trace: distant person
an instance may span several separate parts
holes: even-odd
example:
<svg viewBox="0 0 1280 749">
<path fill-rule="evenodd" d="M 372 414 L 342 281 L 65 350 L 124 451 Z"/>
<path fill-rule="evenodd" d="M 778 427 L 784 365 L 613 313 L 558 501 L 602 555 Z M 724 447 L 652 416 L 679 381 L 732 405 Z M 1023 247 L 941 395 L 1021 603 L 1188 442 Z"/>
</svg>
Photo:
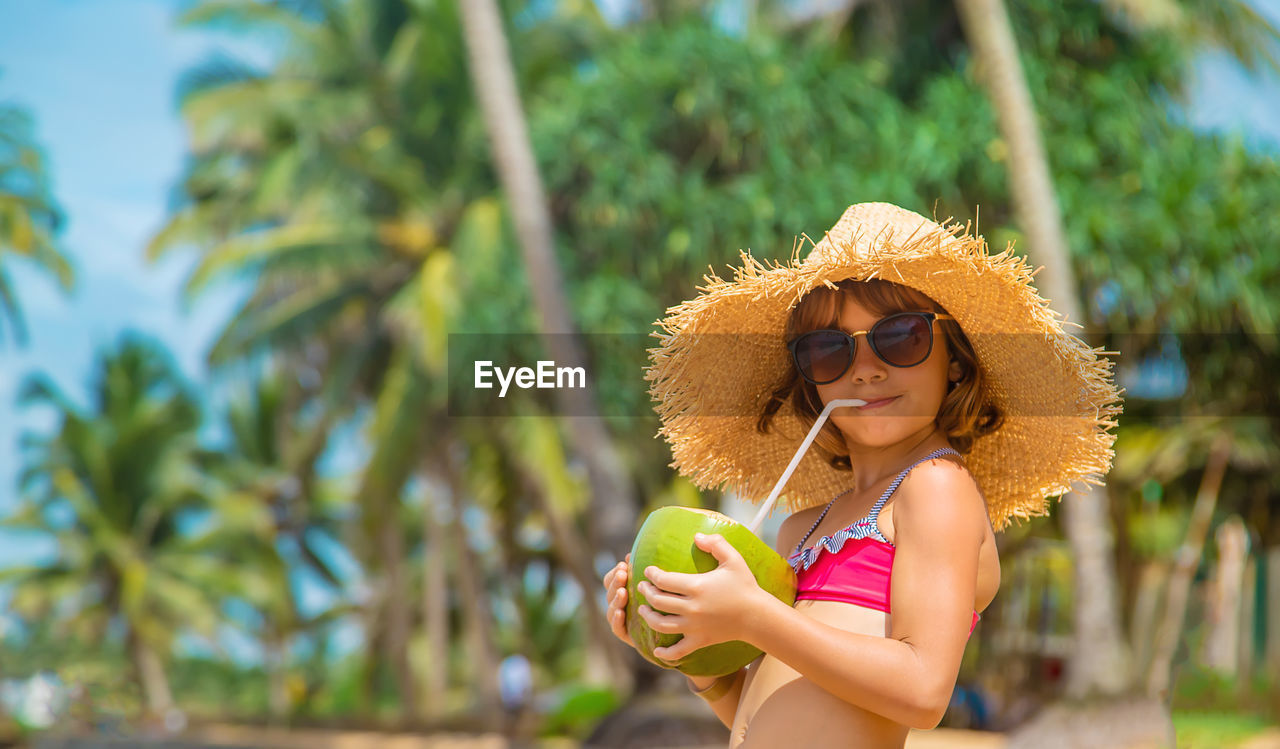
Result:
<svg viewBox="0 0 1280 749">
<path fill-rule="evenodd" d="M 977 730 L 988 730 L 990 726 L 989 710 L 987 700 L 978 684 L 957 684 L 950 701 L 948 711 L 952 714 L 949 720 L 949 726 L 969 728 Z M 960 719 L 956 721 L 957 713 Z"/>
<path fill-rule="evenodd" d="M 507 734 L 513 732 L 530 701 L 532 693 L 532 670 L 529 660 L 523 655 L 518 653 L 506 657 L 500 663 L 498 671 L 499 692 L 505 717 Z"/>
<path fill-rule="evenodd" d="M 903 748 L 909 729 L 938 726 L 952 696 L 966 642 L 999 588 L 1000 570 L 994 534 L 1012 518 L 1046 513 L 1045 498 L 1109 469 L 1116 398 L 1106 361 L 1063 329 L 1033 288 L 1027 263 L 1009 252 L 990 256 L 982 239 L 886 203 L 852 206 L 804 261 L 768 268 L 749 258 L 732 282 L 713 279 L 696 298 L 673 309 L 661 324 L 666 333 L 647 374 L 677 467 L 701 486 L 727 487 L 746 498 L 763 499 L 828 401 L 861 398 L 863 406 L 836 409 L 787 487 L 788 516 L 778 532 L 777 547 L 797 572 L 798 600 L 791 608 L 758 587 L 742 556 L 720 536 L 697 536 L 696 544 L 719 560 L 719 568 L 699 575 L 647 568 L 638 588 L 650 604 L 638 613 L 658 633 L 683 633 L 682 640 L 653 654 L 672 664 L 703 646 L 742 639 L 765 653 L 740 671 L 720 678 L 689 678 L 690 686 L 731 730 L 729 747 L 820 747 Z M 625 628 L 629 558 L 606 573 L 607 617 L 615 635 L 634 647 Z"/>
</svg>

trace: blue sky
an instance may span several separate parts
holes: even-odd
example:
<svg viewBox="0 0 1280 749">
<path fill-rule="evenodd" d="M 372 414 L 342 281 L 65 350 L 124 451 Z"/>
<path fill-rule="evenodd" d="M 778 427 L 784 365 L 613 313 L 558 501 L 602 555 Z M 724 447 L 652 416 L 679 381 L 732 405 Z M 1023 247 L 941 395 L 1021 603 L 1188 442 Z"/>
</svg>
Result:
<svg viewBox="0 0 1280 749">
<path fill-rule="evenodd" d="M 240 295 L 239 289 L 217 289 L 187 310 L 178 293 L 192 261 L 180 256 L 151 267 L 141 256 L 146 239 L 162 224 L 171 189 L 180 173 L 185 138 L 172 101 L 176 75 L 217 48 L 263 58 L 263 51 L 232 39 L 174 30 L 173 3 L 155 0 L 4 0 L 0 5 L 0 100 L 20 105 L 34 116 L 36 135 L 47 158 L 54 194 L 68 218 L 61 240 L 77 271 L 77 288 L 72 296 L 63 295 L 50 279 L 15 262 L 9 264 L 32 340 L 28 348 L 16 349 L 10 340 L 0 352 L 0 515 L 15 506 L 16 439 L 21 429 L 47 427 L 49 414 L 15 408 L 16 387 L 26 373 L 39 370 L 48 374 L 73 398 L 83 403 L 95 352 L 129 328 L 154 335 L 169 345 L 184 373 L 198 383 L 204 381 L 203 354 Z M 47 543 L 10 534 L 0 537 L 0 565 L 49 552 Z"/>
<path fill-rule="evenodd" d="M 179 290 L 193 262 L 190 257 L 176 257 L 151 266 L 140 250 L 163 221 L 172 189 L 180 174 L 186 139 L 174 105 L 175 82 L 179 73 L 217 49 L 264 62 L 270 59 L 265 49 L 232 38 L 174 28 L 175 3 L 162 0 L 5 0 L 0 3 L 0 101 L 18 104 L 33 115 L 36 135 L 46 157 L 54 194 L 68 219 L 60 240 L 76 268 L 77 288 L 66 296 L 46 276 L 7 262 L 26 320 L 31 344 L 19 350 L 9 340 L 0 351 L 0 516 L 16 506 L 17 436 L 25 429 L 47 430 L 51 415 L 34 409 L 16 410 L 17 385 L 28 372 L 45 371 L 73 399 L 84 404 L 95 353 L 125 330 L 143 331 L 167 344 L 184 374 L 208 393 L 210 386 L 202 360 L 216 332 L 243 295 L 242 288 L 216 288 L 192 305 L 182 302 Z M 0 536 L 0 567 L 50 559 L 55 549 L 48 539 L 6 532 Z M 228 631 L 223 644 L 239 660 L 255 660 L 254 646 Z M 320 609 L 326 597 L 321 587 L 299 580 L 304 595 Z"/>
<path fill-rule="evenodd" d="M 53 191 L 68 219 L 61 241 L 78 270 L 78 289 L 66 297 L 46 277 L 9 262 L 32 338 L 28 347 L 16 350 L 9 341 L 0 351 L 0 516 L 14 508 L 17 435 L 24 429 L 47 429 L 48 414 L 15 408 L 16 388 L 23 374 L 45 371 L 74 399 L 83 402 L 94 353 L 128 328 L 152 334 L 170 346 L 182 371 L 206 391 L 211 386 L 202 363 L 205 352 L 244 290 L 214 287 L 188 309 L 179 294 L 192 260 L 177 256 L 153 267 L 145 263 L 141 250 L 149 236 L 162 224 L 172 188 L 180 174 L 185 142 L 172 95 L 180 72 L 217 50 L 265 63 L 271 54 L 262 47 L 231 37 L 174 28 L 177 0 L 0 0 L 0 101 L 19 104 L 34 116 L 36 134 L 48 159 Z M 1272 72 L 1248 77 L 1223 54 L 1205 54 L 1192 78 L 1189 121 L 1197 127 L 1242 133 L 1261 148 L 1280 147 L 1280 79 Z M 54 551 L 49 541 L 10 534 L 0 535 L 0 567 L 49 557 Z M 1280 0 L 1258 0 L 1257 7 L 1280 25 Z M 611 17 L 622 17 L 628 0 L 600 1 Z"/>
</svg>

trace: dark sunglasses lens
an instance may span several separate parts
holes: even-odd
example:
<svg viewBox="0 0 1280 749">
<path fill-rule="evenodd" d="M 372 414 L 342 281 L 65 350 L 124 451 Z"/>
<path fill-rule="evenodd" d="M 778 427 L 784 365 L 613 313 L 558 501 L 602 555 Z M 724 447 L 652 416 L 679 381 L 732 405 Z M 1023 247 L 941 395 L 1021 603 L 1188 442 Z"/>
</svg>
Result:
<svg viewBox="0 0 1280 749">
<path fill-rule="evenodd" d="M 901 367 L 909 367 L 920 363 L 929 356 L 931 345 L 931 322 L 925 317 L 917 315 L 900 315 L 884 319 L 878 324 L 871 334 L 871 343 L 880 357 L 890 364 Z"/>
<path fill-rule="evenodd" d="M 806 334 L 798 339 L 794 348 L 796 361 L 802 375 L 813 382 L 824 384 L 835 380 L 844 374 L 852 360 L 851 340 L 847 337 L 836 333 L 817 331 Z"/>
</svg>

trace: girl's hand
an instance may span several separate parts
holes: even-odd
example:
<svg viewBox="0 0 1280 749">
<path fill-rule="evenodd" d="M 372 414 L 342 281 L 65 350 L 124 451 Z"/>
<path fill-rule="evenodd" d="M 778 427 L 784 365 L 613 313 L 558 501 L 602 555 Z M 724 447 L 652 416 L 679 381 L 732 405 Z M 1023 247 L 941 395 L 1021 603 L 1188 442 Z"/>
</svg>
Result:
<svg viewBox="0 0 1280 749">
<path fill-rule="evenodd" d="M 714 555 L 719 564 L 716 569 L 700 574 L 669 572 L 649 565 L 643 572 L 644 578 L 638 585 L 638 592 L 643 594 L 648 604 L 639 606 L 638 612 L 655 631 L 662 633 L 683 633 L 683 638 L 672 646 L 654 649 L 654 656 L 668 662 L 675 662 L 701 648 L 722 642 L 745 639 L 746 623 L 763 600 L 757 596 L 771 597 L 758 584 L 742 556 L 720 535 L 695 534 L 695 546 Z"/>
<path fill-rule="evenodd" d="M 628 645 L 635 649 L 635 645 L 628 633 L 625 620 L 627 601 L 627 582 L 630 572 L 630 563 L 631 555 L 627 554 L 625 558 L 606 573 L 603 579 L 607 600 L 606 618 L 613 634 Z"/>
</svg>

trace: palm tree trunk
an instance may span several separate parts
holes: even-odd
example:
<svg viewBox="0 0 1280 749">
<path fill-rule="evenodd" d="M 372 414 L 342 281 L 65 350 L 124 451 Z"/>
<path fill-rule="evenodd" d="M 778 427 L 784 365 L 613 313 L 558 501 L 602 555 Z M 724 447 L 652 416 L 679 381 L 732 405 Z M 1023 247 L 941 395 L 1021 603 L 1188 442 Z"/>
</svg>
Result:
<svg viewBox="0 0 1280 749">
<path fill-rule="evenodd" d="M 409 656 L 409 641 L 412 624 L 410 592 L 408 588 L 403 555 L 403 543 L 394 505 L 381 520 L 380 545 L 385 573 L 386 649 L 386 657 L 395 675 L 399 696 L 401 720 L 407 722 L 413 719 L 418 709 L 417 691 Z"/>
<path fill-rule="evenodd" d="M 1155 633 L 1152 661 L 1146 676 L 1146 691 L 1153 696 L 1167 693 L 1171 683 L 1173 657 L 1182 634 L 1191 583 L 1202 553 L 1230 454 L 1230 437 L 1225 434 L 1218 438 L 1211 450 L 1193 508 L 1184 540 L 1176 554 L 1174 570 L 1171 575 L 1163 618 Z"/>
<path fill-rule="evenodd" d="M 1039 290 L 1068 321 L 1083 324 L 1066 238 L 1034 107 L 1018 55 L 1017 44 L 1002 0 L 958 0 L 957 5 L 966 36 L 972 49 L 979 77 L 986 85 L 1009 154 L 1005 162 L 1014 209 L 1027 238 L 1027 255 L 1045 268 L 1036 278 Z"/>
<path fill-rule="evenodd" d="M 463 0 L 459 3 L 467 45 L 471 75 L 493 150 L 495 166 L 513 216 L 543 338 L 558 366 L 586 367 L 586 359 L 565 300 L 563 284 L 554 251 L 553 229 L 546 196 L 531 145 L 501 19 L 495 0 Z M 594 388 L 588 378 L 585 388 L 562 388 L 554 391 L 561 414 L 571 416 L 566 425 L 574 451 L 585 461 L 592 493 L 593 546 L 620 560 L 630 547 L 634 534 L 635 498 L 619 454 L 601 419 Z"/>
<path fill-rule="evenodd" d="M 1134 599 L 1128 638 L 1132 654 L 1135 673 L 1146 674 L 1152 658 L 1152 634 L 1156 629 L 1159 607 L 1163 591 L 1167 590 L 1167 582 L 1171 565 L 1163 561 L 1149 561 L 1141 564 L 1136 580 Z"/>
<path fill-rule="evenodd" d="M 1258 557 L 1253 553 L 1249 553 L 1245 560 L 1241 583 L 1241 593 L 1239 609 L 1239 650 L 1237 655 L 1238 669 L 1235 681 L 1237 698 L 1246 699 L 1255 678 L 1254 672 L 1258 655 L 1255 627 L 1257 612 L 1257 587 Z M 1249 535 L 1249 548 L 1253 548 L 1253 536 Z"/>
<path fill-rule="evenodd" d="M 1011 25 L 1002 0 L 958 0 L 957 7 L 981 77 L 986 84 L 1009 155 L 1006 164 L 1016 214 L 1027 236 L 1028 254 L 1044 268 L 1037 278 L 1040 292 L 1071 322 L 1083 323 L 1059 209 L 1031 97 L 1023 74 Z M 1074 623 L 1076 642 L 1069 667 L 1068 694 L 1076 698 L 1091 694 L 1118 695 L 1129 688 L 1132 681 L 1130 661 L 1120 622 L 1106 489 L 1101 486 L 1088 493 L 1072 493 L 1063 497 L 1064 530 L 1075 557 L 1075 590 Z"/>
<path fill-rule="evenodd" d="M 383 656 L 386 638 L 386 609 L 385 596 L 373 596 L 361 612 L 365 630 L 364 659 L 361 676 L 362 686 L 357 697 L 357 706 L 360 713 L 366 717 L 372 716 L 377 708 L 377 697 L 383 690 L 383 686 L 385 662 Z"/>
<path fill-rule="evenodd" d="M 1266 588 L 1263 604 L 1266 608 L 1264 619 L 1266 623 L 1265 642 L 1263 658 L 1264 667 L 1271 674 L 1280 673 L 1280 547 L 1273 546 L 1263 551 L 1265 570 Z"/>
<path fill-rule="evenodd" d="M 277 632 L 272 631 L 266 636 L 264 644 L 264 668 L 266 672 L 268 687 L 268 712 L 270 721 L 274 724 L 280 724 L 288 717 L 289 701 L 287 690 L 287 672 L 286 668 L 287 656 L 286 638 Z"/>
<path fill-rule="evenodd" d="M 131 627 L 128 636 L 128 645 L 136 676 L 146 703 L 146 710 L 149 715 L 162 718 L 175 707 L 166 673 L 162 661 L 154 649 Z"/>
<path fill-rule="evenodd" d="M 1241 634 L 1242 613 L 1246 594 L 1245 580 L 1248 561 L 1248 531 L 1240 515 L 1233 515 L 1218 526 L 1215 533 L 1215 545 L 1218 555 L 1211 580 L 1207 617 L 1208 631 L 1204 644 L 1202 664 L 1234 682 L 1240 675 L 1242 641 Z"/>
<path fill-rule="evenodd" d="M 475 688 L 477 693 L 480 712 L 487 725 L 501 725 L 502 715 L 497 676 L 499 656 L 493 632 L 490 611 L 481 572 L 483 567 L 468 543 L 463 517 L 466 508 L 461 483 L 451 460 L 446 455 L 443 464 L 453 510 L 449 531 L 457 550 L 455 559 L 458 589 L 465 618 L 465 627 Z"/>
<path fill-rule="evenodd" d="M 1106 510 L 1107 498 L 1105 487 L 1098 487 L 1088 494 L 1071 493 L 1063 498 L 1062 507 L 1064 532 L 1072 548 L 1074 560 L 1074 643 L 1068 669 L 1066 689 L 1068 696 L 1078 699 L 1094 696 L 1117 696 L 1129 692 L 1134 684 L 1132 658 L 1122 630 L 1114 564 L 1112 530 Z"/>
<path fill-rule="evenodd" d="M 423 557 L 423 620 L 425 624 L 428 653 L 427 666 L 423 681 L 425 717 L 430 721 L 442 717 L 445 711 L 445 700 L 448 682 L 449 652 L 449 629 L 445 546 L 447 542 L 444 526 L 436 515 L 433 502 L 428 498 L 423 517 L 424 526 L 423 537 L 426 545 Z"/>
<path fill-rule="evenodd" d="M 629 677 L 625 648 L 609 631 L 604 612 L 595 594 L 601 585 L 590 565 L 590 554 L 579 534 L 543 486 L 533 477 L 525 475 L 526 481 L 546 519 L 560 563 L 568 570 L 583 591 L 582 615 L 584 616 L 587 636 L 584 673 L 584 680 L 596 683 L 611 683 L 621 686 L 627 686 L 616 680 Z"/>
</svg>

